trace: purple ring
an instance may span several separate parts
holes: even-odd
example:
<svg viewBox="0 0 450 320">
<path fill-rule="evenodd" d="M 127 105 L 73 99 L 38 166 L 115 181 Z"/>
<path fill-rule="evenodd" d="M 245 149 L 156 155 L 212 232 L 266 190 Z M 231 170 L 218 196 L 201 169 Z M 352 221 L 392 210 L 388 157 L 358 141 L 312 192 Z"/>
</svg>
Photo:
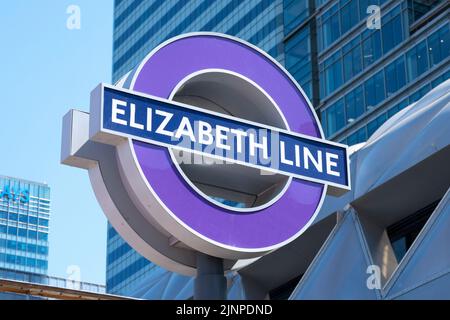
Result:
<svg viewBox="0 0 450 320">
<path fill-rule="evenodd" d="M 140 142 L 132 141 L 136 157 L 145 177 L 162 202 L 184 223 L 201 235 L 223 246 L 252 250 L 277 246 L 297 235 L 311 222 L 322 199 L 324 188 L 322 184 L 293 179 L 283 196 L 276 202 L 264 209 L 247 214 L 238 213 L 215 205 L 205 199 L 190 187 L 179 173 L 172 161 L 168 149 Z M 192 73 L 205 69 L 225 69 L 242 75 L 252 80 L 265 90 L 277 104 L 287 120 L 291 131 L 321 138 L 322 134 L 312 110 L 303 94 L 282 68 L 258 50 L 239 41 L 224 36 L 200 34 L 179 38 L 163 46 L 147 59 L 142 67 L 134 77 L 131 89 L 137 91 L 161 97 L 167 98 L 180 81 Z"/>
</svg>

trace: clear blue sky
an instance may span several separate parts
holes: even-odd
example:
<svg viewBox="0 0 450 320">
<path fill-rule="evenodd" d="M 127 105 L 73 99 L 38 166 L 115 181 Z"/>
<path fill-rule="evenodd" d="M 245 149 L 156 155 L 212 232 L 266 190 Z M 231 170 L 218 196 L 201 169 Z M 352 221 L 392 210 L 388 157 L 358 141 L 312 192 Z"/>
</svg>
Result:
<svg viewBox="0 0 450 320">
<path fill-rule="evenodd" d="M 66 278 L 66 268 L 70 265 L 78 265 L 81 269 L 81 280 L 105 284 L 106 246 L 106 220 L 96 200 L 90 185 L 87 172 L 59 164 L 61 136 L 61 118 L 71 108 L 88 111 L 90 91 L 100 82 L 111 83 L 112 30 L 113 0 L 15 0 L 3 2 L 0 14 L 0 38 L 2 43 L 0 51 L 1 80 L 0 93 L 0 174 L 8 175 L 48 183 L 51 188 L 51 202 L 49 274 Z M 67 15 L 66 10 L 70 4 L 78 5 L 81 10 L 81 30 L 70 30 L 66 28 Z"/>
</svg>

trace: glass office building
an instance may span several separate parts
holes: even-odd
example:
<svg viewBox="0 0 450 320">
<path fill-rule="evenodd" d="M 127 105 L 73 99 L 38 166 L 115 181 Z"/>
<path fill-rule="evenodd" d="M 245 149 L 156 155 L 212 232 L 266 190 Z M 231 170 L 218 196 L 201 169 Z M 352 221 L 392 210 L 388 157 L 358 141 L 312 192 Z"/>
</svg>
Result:
<svg viewBox="0 0 450 320">
<path fill-rule="evenodd" d="M 284 38 L 286 66 L 309 95 L 320 116 L 327 138 L 352 145 L 367 140 L 376 129 L 397 112 L 411 103 L 415 102 L 440 83 L 449 78 L 450 62 L 450 35 L 448 13 L 448 2 L 444 0 L 407 0 L 397 1 L 375 0 L 342 0 L 326 1 L 322 0 L 308 1 L 284 0 Z M 381 19 L 377 18 L 374 12 L 378 7 Z"/>
<path fill-rule="evenodd" d="M 36 274 L 41 274 L 46 275 L 48 270 L 48 264 L 49 244 L 48 240 L 50 211 L 50 189 L 48 185 L 16 178 L 4 176 L 0 176 L 0 268 L 16 271 L 21 271 Z"/>
<path fill-rule="evenodd" d="M 266 51 L 284 65 L 300 84 L 312 102 L 321 120 L 326 138 L 351 145 L 364 141 L 389 118 L 412 102 L 416 101 L 450 76 L 450 60 L 448 6 L 448 1 L 398 0 L 394 1 L 380 0 L 201 0 L 180 1 L 174 0 L 162 1 L 116 0 L 114 15 L 113 63 L 113 82 L 117 81 L 143 59 L 149 51 L 166 39 L 186 32 L 197 31 L 215 31 L 237 36 L 254 44 Z M 108 226 L 107 273 L 107 292 L 117 294 L 132 294 L 144 279 L 153 273 L 158 273 L 160 269 L 134 251 L 120 237 L 112 227 Z M 380 11 L 380 26 L 377 25 L 376 8 Z"/>
<path fill-rule="evenodd" d="M 274 57 L 281 61 L 283 60 L 283 5 L 281 0 L 181 0 L 170 0 L 164 1 L 154 0 L 116 0 L 114 14 L 113 63 L 113 81 L 117 81 L 122 76 L 131 69 L 155 47 L 165 40 L 183 33 L 198 31 L 214 31 L 234 35 L 251 42 L 268 52 Z"/>
</svg>

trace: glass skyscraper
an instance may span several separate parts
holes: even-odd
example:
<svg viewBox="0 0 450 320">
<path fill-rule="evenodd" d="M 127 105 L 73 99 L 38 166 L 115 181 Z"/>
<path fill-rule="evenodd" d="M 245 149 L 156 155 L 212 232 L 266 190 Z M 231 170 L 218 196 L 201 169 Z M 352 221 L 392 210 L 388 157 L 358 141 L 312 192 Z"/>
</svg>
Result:
<svg viewBox="0 0 450 320">
<path fill-rule="evenodd" d="M 50 189 L 48 185 L 16 178 L 4 176 L 0 176 L 0 268 L 5 269 L 30 273 L 46 275 L 48 270 L 48 264 L 49 244 L 48 240 L 50 212 Z"/>
<path fill-rule="evenodd" d="M 139 0 L 116 0 L 114 14 L 113 65 L 113 82 L 117 80 L 143 59 L 148 52 L 165 40 L 183 33 L 197 31 L 214 31 L 234 35 L 251 42 L 268 52 L 274 57 L 281 61 L 283 60 L 283 4 L 281 0 L 169 0 L 162 1 L 158 0 L 143 1 Z"/>
<path fill-rule="evenodd" d="M 448 15 L 449 3 L 444 0 L 330 0 L 170 0 L 164 1 L 116 0 L 114 13 L 113 82 L 117 81 L 143 59 L 147 53 L 164 40 L 183 33 L 194 31 L 214 31 L 233 35 L 253 43 L 267 52 L 283 64 L 299 83 L 309 97 L 320 118 L 327 138 L 352 145 L 364 141 L 391 116 L 409 104 L 419 99 L 427 92 L 448 78 L 450 74 L 450 38 Z M 158 273 L 157 267 L 138 254 L 122 240 L 112 227 L 108 226 L 107 271 L 107 292 L 119 294 L 131 294 L 150 273 Z M 381 17 L 378 29 L 377 8 Z"/>
</svg>

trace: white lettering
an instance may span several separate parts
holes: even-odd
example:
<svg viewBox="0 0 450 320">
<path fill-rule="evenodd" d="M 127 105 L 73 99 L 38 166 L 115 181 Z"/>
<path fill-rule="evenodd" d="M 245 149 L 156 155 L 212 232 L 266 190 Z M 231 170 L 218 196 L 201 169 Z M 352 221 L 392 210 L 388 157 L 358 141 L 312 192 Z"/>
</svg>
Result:
<svg viewBox="0 0 450 320">
<path fill-rule="evenodd" d="M 159 115 L 164 117 L 164 119 L 161 123 L 156 130 L 156 133 L 168 136 L 173 137 L 173 132 L 166 130 L 165 129 L 167 125 L 173 116 L 173 114 L 171 113 L 160 110 L 155 110 L 155 114 Z"/>
<path fill-rule="evenodd" d="M 369 265 L 366 270 L 366 273 L 370 275 L 369 276 L 366 281 L 366 285 L 369 290 L 380 289 L 381 289 L 381 271 L 379 266 L 377 265 Z"/>
<path fill-rule="evenodd" d="M 333 159 L 337 159 L 339 158 L 338 155 L 332 153 L 328 153 L 328 151 L 325 156 L 326 158 L 326 170 L 327 174 L 328 174 L 340 177 L 340 173 L 336 171 L 332 170 L 332 167 L 337 167 L 337 162 L 332 160 Z"/>
<path fill-rule="evenodd" d="M 280 141 L 280 143 L 281 163 L 282 163 L 293 166 L 293 161 L 288 159 L 286 159 L 285 149 L 285 145 L 284 141 Z"/>
<path fill-rule="evenodd" d="M 239 129 L 231 129 L 230 131 L 236 136 L 237 146 L 237 151 L 238 153 L 242 153 L 243 149 L 243 147 L 242 149 L 244 137 L 248 136 L 246 135 L 248 134 L 244 131 Z"/>
<path fill-rule="evenodd" d="M 130 126 L 138 129 L 143 130 L 144 129 L 144 125 L 136 122 L 136 107 L 134 103 L 131 103 L 130 106 L 130 114 L 131 112 L 130 119 Z"/>
<path fill-rule="evenodd" d="M 262 139 L 262 143 L 257 143 L 255 140 L 256 135 L 252 133 L 249 133 L 249 142 L 250 156 L 255 156 L 256 150 L 257 149 L 261 149 L 263 152 L 263 157 L 266 159 L 268 159 L 268 152 L 267 137 L 263 136 Z"/>
<path fill-rule="evenodd" d="M 212 130 L 212 128 L 210 124 L 206 122 L 202 121 L 199 121 L 198 124 L 199 139 L 199 143 L 207 145 L 211 145 L 213 141 Z M 205 138 L 206 135 L 206 140 Z"/>
<path fill-rule="evenodd" d="M 228 136 L 226 133 L 227 131 L 228 133 L 230 129 L 222 126 L 220 125 L 216 125 L 216 144 L 217 148 L 225 149 L 226 150 L 230 150 L 230 146 L 229 146 L 225 143 L 227 143 Z"/>
<path fill-rule="evenodd" d="M 112 99 L 112 122 L 122 125 L 127 125 L 127 121 L 118 118 L 117 116 L 120 115 L 125 115 L 125 110 L 119 108 L 118 106 L 125 106 L 128 104 L 124 101 L 123 101 L 116 99 Z"/>
<path fill-rule="evenodd" d="M 366 10 L 366 13 L 370 15 L 369 16 L 366 21 L 366 25 L 368 29 L 381 29 L 381 14 L 380 7 L 376 5 L 369 5 Z"/>
<path fill-rule="evenodd" d="M 322 151 L 320 150 L 317 151 L 317 159 L 315 159 L 311 152 L 308 148 L 303 148 L 303 152 L 304 158 L 303 160 L 305 169 L 309 169 L 309 162 L 311 161 L 317 171 L 322 172 L 323 172 L 322 159 Z"/>
<path fill-rule="evenodd" d="M 151 108 L 147 108 L 147 115 L 146 130 L 148 131 L 152 131 L 152 110 Z"/>
<path fill-rule="evenodd" d="M 295 165 L 298 167 L 300 167 L 300 149 L 299 145 L 295 145 Z"/>
<path fill-rule="evenodd" d="M 81 11 L 79 6 L 77 5 L 69 5 L 66 10 L 66 13 L 69 14 L 69 15 L 66 21 L 66 25 L 67 29 L 72 30 L 77 30 L 81 29 Z"/>
<path fill-rule="evenodd" d="M 183 135 L 188 136 L 191 140 L 192 142 L 196 142 L 196 141 L 192 127 L 190 122 L 188 118 L 184 116 L 183 117 L 177 130 L 175 134 L 175 138 L 178 139 Z"/>
<path fill-rule="evenodd" d="M 207 318 L 210 312 L 211 308 L 212 307 L 208 307 L 198 306 L 200 307 L 195 306 L 193 307 L 183 304 L 182 308 L 181 306 L 177 307 L 176 314 L 179 315 L 201 315 L 205 318 Z"/>
</svg>

